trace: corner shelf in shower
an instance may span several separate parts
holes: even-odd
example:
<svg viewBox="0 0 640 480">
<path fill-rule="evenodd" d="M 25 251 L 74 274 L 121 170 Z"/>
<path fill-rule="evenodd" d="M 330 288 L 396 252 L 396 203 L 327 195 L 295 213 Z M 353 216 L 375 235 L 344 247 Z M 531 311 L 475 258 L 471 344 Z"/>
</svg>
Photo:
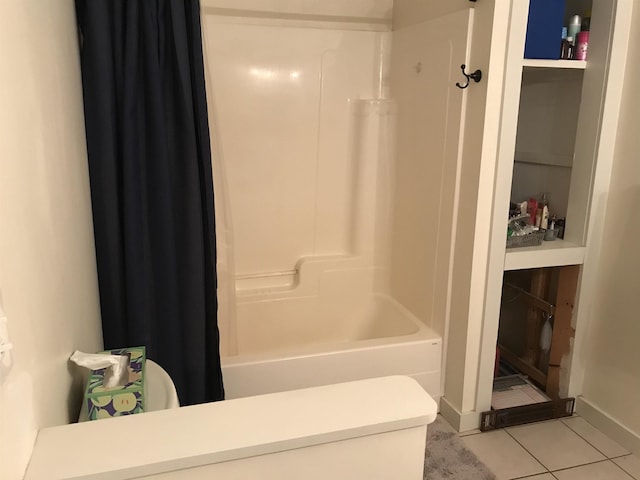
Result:
<svg viewBox="0 0 640 480">
<path fill-rule="evenodd" d="M 583 263 L 586 249 L 585 247 L 565 240 L 554 240 L 556 241 L 544 242 L 539 246 L 510 249 L 506 250 L 504 269 L 506 271 L 570 265 L 579 265 Z"/>
<path fill-rule="evenodd" d="M 543 68 L 566 69 L 577 69 L 582 70 L 586 69 L 587 62 L 579 60 L 555 60 L 533 59 L 523 59 L 523 67 L 528 68 Z"/>
</svg>

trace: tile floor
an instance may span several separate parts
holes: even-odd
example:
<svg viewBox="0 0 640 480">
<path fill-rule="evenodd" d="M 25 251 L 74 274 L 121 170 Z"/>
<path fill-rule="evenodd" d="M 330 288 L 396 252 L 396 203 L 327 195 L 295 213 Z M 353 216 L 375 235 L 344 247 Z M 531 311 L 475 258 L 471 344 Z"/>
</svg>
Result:
<svg viewBox="0 0 640 480">
<path fill-rule="evenodd" d="M 640 458 L 632 454 L 602 433 L 578 415 L 564 419 L 537 423 L 482 433 L 475 431 L 461 434 L 463 441 L 494 473 L 499 480 L 640 480 Z"/>
</svg>

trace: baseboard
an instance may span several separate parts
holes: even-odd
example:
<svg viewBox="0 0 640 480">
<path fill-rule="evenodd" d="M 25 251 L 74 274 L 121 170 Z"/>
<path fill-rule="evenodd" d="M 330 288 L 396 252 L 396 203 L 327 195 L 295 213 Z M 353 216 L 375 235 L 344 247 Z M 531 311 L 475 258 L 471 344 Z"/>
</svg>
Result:
<svg viewBox="0 0 640 480">
<path fill-rule="evenodd" d="M 576 399 L 576 412 L 590 423 L 596 427 L 605 434 L 625 448 L 636 455 L 640 455 L 640 434 L 632 431 L 603 411 L 598 407 L 581 396 Z"/>
<path fill-rule="evenodd" d="M 439 402 L 441 415 L 459 432 L 463 432 L 478 429 L 480 424 L 480 414 L 475 411 L 466 412 L 462 413 L 448 401 L 446 397 L 441 397 Z"/>
</svg>

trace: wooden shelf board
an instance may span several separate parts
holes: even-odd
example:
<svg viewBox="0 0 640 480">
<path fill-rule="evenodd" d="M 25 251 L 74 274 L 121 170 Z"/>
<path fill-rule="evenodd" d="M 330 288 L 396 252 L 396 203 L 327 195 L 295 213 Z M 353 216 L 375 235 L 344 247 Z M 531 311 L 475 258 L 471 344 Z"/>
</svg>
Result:
<svg viewBox="0 0 640 480">
<path fill-rule="evenodd" d="M 523 59 L 523 66 L 526 68 L 544 68 L 567 69 L 578 69 L 582 70 L 586 69 L 587 61 L 573 60 L 555 60 L 533 59 Z"/>
<path fill-rule="evenodd" d="M 560 239 L 549 242 L 544 242 L 539 246 L 510 249 L 506 249 L 504 269 L 506 271 L 572 265 L 581 265 L 584 260 L 585 252 L 586 248 L 582 246 L 566 241 Z"/>
</svg>

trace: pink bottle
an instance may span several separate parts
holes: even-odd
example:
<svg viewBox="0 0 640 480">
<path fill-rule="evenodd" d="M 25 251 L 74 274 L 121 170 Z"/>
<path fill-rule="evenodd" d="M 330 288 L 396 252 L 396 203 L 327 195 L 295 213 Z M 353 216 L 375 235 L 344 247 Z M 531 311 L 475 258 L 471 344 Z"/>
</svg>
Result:
<svg viewBox="0 0 640 480">
<path fill-rule="evenodd" d="M 578 60 L 587 60 L 587 56 L 589 40 L 589 31 L 582 31 L 577 34 L 577 41 L 575 59 Z"/>
</svg>

